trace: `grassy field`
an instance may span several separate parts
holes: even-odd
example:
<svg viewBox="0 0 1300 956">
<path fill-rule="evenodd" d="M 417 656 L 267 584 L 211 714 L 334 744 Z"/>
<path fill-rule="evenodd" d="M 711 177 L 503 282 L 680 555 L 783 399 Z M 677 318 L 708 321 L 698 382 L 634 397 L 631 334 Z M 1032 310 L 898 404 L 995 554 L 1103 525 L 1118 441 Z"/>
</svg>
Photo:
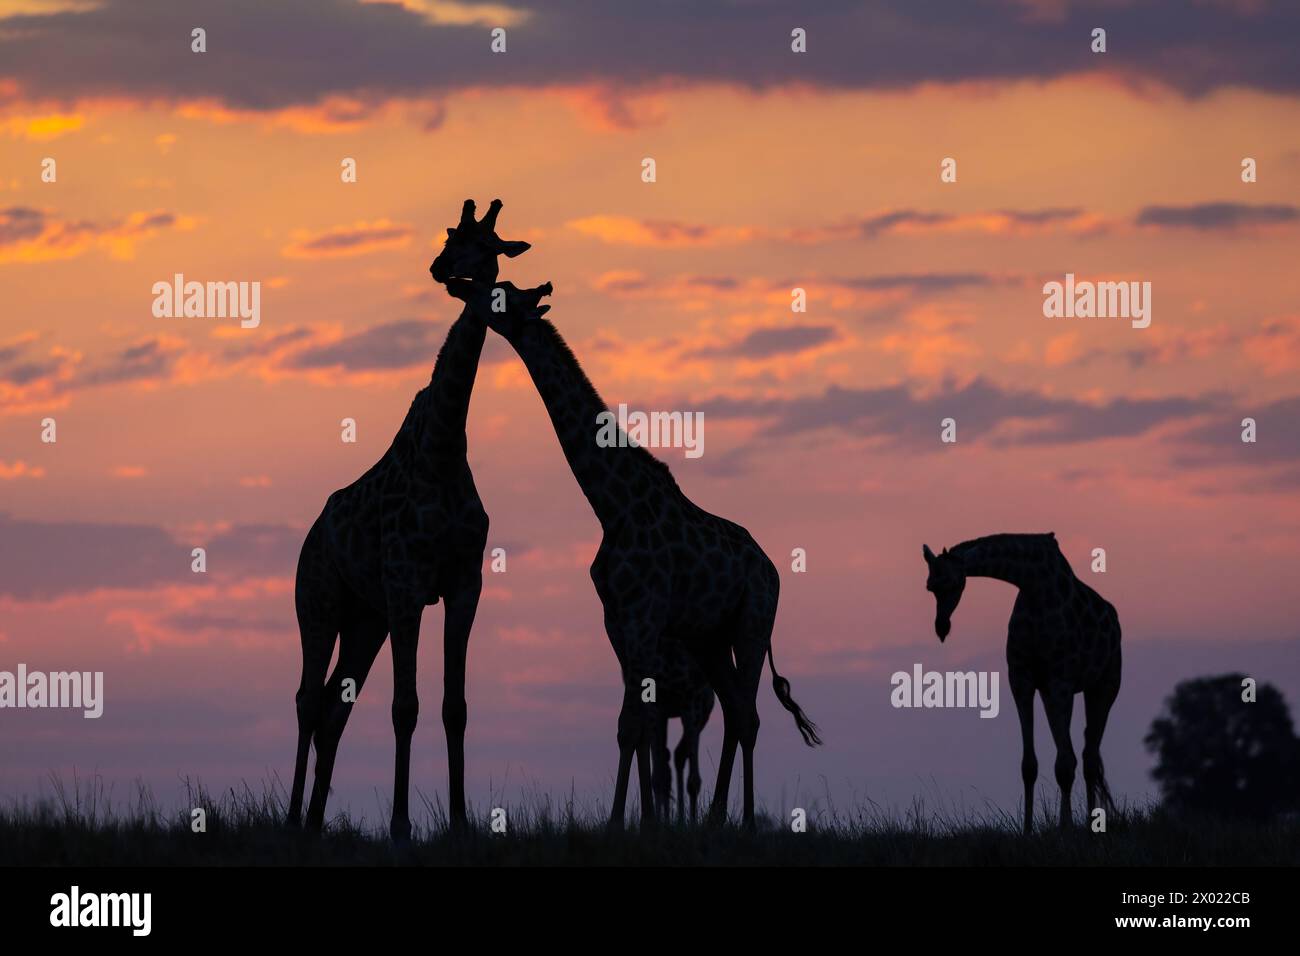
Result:
<svg viewBox="0 0 1300 956">
<path fill-rule="evenodd" d="M 1064 833 L 1044 821 L 1031 837 L 1021 836 L 1015 816 L 989 810 L 981 817 L 945 818 L 918 806 L 893 817 L 875 807 L 809 816 L 807 832 L 796 833 L 769 817 L 761 818 L 757 834 L 736 827 L 666 826 L 642 834 L 634 825 L 621 835 L 605 833 L 603 808 L 553 804 L 543 796 L 507 808 L 507 833 L 491 833 L 485 811 L 467 834 L 449 833 L 439 806 L 428 804 L 410 847 L 399 851 L 391 845 L 384 831 L 336 816 L 318 838 L 282 828 L 283 804 L 276 790 L 228 792 L 219 797 L 192 788 L 188 805 L 207 808 L 207 832 L 193 833 L 189 815 L 163 813 L 147 791 L 141 790 L 121 807 L 109 800 L 101 784 L 75 785 L 69 792 L 55 780 L 55 796 L 38 802 L 12 803 L 0 809 L 0 866 L 116 865 L 209 866 L 244 865 L 656 865 L 1081 866 L 1300 865 L 1300 819 L 1267 824 L 1180 818 L 1153 808 L 1125 811 L 1101 834 L 1080 826 Z"/>
</svg>

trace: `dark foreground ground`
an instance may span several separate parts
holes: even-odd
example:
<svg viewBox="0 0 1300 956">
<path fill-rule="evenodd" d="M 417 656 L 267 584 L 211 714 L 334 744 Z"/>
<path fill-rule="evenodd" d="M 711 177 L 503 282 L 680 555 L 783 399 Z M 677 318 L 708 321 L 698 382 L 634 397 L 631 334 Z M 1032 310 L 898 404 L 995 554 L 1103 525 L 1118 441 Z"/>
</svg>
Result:
<svg viewBox="0 0 1300 956">
<path fill-rule="evenodd" d="M 410 849 L 396 850 L 382 831 L 336 817 L 319 838 L 283 829 L 283 803 L 274 793 L 228 792 L 219 798 L 197 790 L 187 804 L 207 808 L 206 833 L 193 833 L 189 813 L 162 813 L 144 791 L 119 809 L 93 786 L 68 793 L 56 785 L 56 797 L 37 803 L 12 803 L 0 809 L 0 866 L 118 865 L 207 866 L 250 865 L 725 865 L 1012 866 L 1035 865 L 1096 866 L 1267 866 L 1300 864 L 1300 819 L 1263 823 L 1183 818 L 1154 809 L 1125 811 L 1101 834 L 1079 825 L 1064 833 L 1044 822 L 1030 838 L 1021 835 L 1014 816 L 993 811 L 981 818 L 941 819 L 918 808 L 892 818 L 872 806 L 853 813 L 810 813 L 806 832 L 794 833 L 786 821 L 761 817 L 757 834 L 736 827 L 670 826 L 643 833 L 633 826 L 621 834 L 606 834 L 602 810 L 533 799 L 523 806 L 506 806 L 506 833 L 491 832 L 489 809 L 478 814 L 469 833 L 451 834 L 437 806 L 428 806 Z"/>
</svg>

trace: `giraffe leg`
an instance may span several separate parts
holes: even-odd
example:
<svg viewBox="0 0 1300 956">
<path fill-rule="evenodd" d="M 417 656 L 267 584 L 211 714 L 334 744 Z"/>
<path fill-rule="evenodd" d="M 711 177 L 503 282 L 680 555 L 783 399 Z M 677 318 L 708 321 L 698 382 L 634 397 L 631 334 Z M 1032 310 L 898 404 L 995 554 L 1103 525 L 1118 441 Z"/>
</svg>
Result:
<svg viewBox="0 0 1300 956">
<path fill-rule="evenodd" d="M 652 782 L 651 751 L 653 730 L 658 721 L 658 709 L 656 705 L 647 703 L 639 703 L 642 709 L 641 722 L 636 748 L 641 816 L 641 826 L 643 830 L 653 829 L 657 821 L 654 803 L 654 792 Z"/>
<path fill-rule="evenodd" d="M 635 612 L 624 613 L 607 605 L 605 611 L 606 631 L 620 662 L 624 685 L 624 696 L 618 724 L 620 759 L 609 828 L 617 831 L 623 827 L 632 756 L 637 758 L 642 827 L 649 830 L 655 826 L 654 795 L 651 782 L 651 746 L 654 729 L 660 719 L 660 707 L 656 700 L 642 701 L 643 680 L 659 680 L 659 641 L 663 631 L 662 616 L 652 602 L 635 600 L 636 594 L 628 597 Z"/>
<path fill-rule="evenodd" d="M 687 786 L 690 804 L 690 820 L 693 825 L 697 822 L 697 804 L 702 782 L 699 766 L 699 748 L 701 735 L 713 708 L 715 696 L 713 691 L 706 687 L 700 695 L 698 710 L 692 713 L 691 735 L 689 739 L 688 760 L 689 771 Z"/>
<path fill-rule="evenodd" d="M 667 743 L 668 733 L 668 719 L 661 712 L 652 732 L 652 787 L 654 791 L 655 809 L 660 819 L 666 822 L 671 818 L 672 773 L 671 757 Z"/>
<path fill-rule="evenodd" d="M 1049 725 L 1057 750 L 1055 766 L 1055 776 L 1061 791 L 1060 816 L 1060 828 L 1065 829 L 1071 825 L 1070 796 L 1077 763 L 1070 735 L 1070 724 L 1073 706 L 1073 695 L 1069 688 L 1057 685 L 1044 690 L 1043 699 Z"/>
<path fill-rule="evenodd" d="M 337 633 L 333 625 L 314 627 L 302 622 L 300 613 L 300 625 L 303 659 L 301 680 L 295 699 L 298 728 L 298 738 L 294 774 L 286 824 L 295 828 L 300 825 L 311 741 L 321 722 L 326 677 Z"/>
<path fill-rule="evenodd" d="M 756 830 L 754 787 L 754 753 L 760 722 L 757 707 L 757 695 L 762 673 L 763 662 L 767 652 L 765 647 L 758 650 L 755 661 L 743 661 L 740 675 L 742 699 L 742 723 L 739 735 L 744 776 L 743 815 L 744 825 L 751 830 Z"/>
<path fill-rule="evenodd" d="M 394 617 L 391 633 L 391 646 L 394 674 L 394 693 L 392 705 L 392 719 L 395 736 L 394 790 L 390 834 L 394 844 L 403 845 L 409 843 L 411 828 L 409 818 L 409 783 L 411 739 L 418 720 L 419 705 L 417 690 L 416 666 L 420 620 L 423 608 L 418 606 L 413 614 L 409 612 L 403 617 Z"/>
<path fill-rule="evenodd" d="M 1021 770 L 1024 792 L 1024 832 L 1026 836 L 1032 833 L 1034 793 L 1038 770 L 1038 764 L 1034 749 L 1034 728 L 1033 703 L 1035 692 L 1033 684 L 1027 680 L 1018 681 L 1016 677 L 1009 675 L 1022 737 L 1022 757 Z"/>
<path fill-rule="evenodd" d="M 465 680 L 467 648 L 482 588 L 481 574 L 477 574 L 465 589 L 445 598 L 444 647 L 444 689 L 442 717 L 447 743 L 449 779 L 449 808 L 450 822 L 453 828 L 462 828 L 468 825 L 464 788 L 464 744 L 467 721 L 467 706 L 465 698 Z"/>
<path fill-rule="evenodd" d="M 769 653 L 776 612 L 776 592 L 758 588 L 752 588 L 735 639 L 736 685 L 739 691 L 740 723 L 738 734 L 743 766 L 743 823 L 750 830 L 756 829 L 754 790 L 754 751 L 760 724 L 757 706 L 757 697 L 765 662 Z"/>
<path fill-rule="evenodd" d="M 308 830 L 318 831 L 322 828 L 338 745 L 356 698 L 351 693 L 352 700 L 344 700 L 343 680 L 355 680 L 354 692 L 359 693 L 386 635 L 386 623 L 379 618 L 360 617 L 344 624 L 340 640 L 339 659 L 323 692 L 320 724 L 315 734 L 316 754 L 315 776 L 307 816 Z"/>
<path fill-rule="evenodd" d="M 730 649 L 721 643 L 701 651 L 698 661 L 720 703 L 723 713 L 723 744 L 720 756 L 717 781 L 709 812 L 709 823 L 713 825 L 725 824 L 731 776 L 743 718 L 743 706 L 735 667 L 731 659 Z"/>
<path fill-rule="evenodd" d="M 684 716 L 683 718 L 683 733 L 673 753 L 677 782 L 676 792 L 677 796 L 677 821 L 679 826 L 685 822 L 686 805 L 685 800 L 685 783 L 686 771 L 689 758 L 689 730 Z M 694 806 L 692 806 L 692 821 L 694 816 Z M 692 804 L 695 796 L 692 795 Z"/>
<path fill-rule="evenodd" d="M 1083 757 L 1083 770 L 1088 802 L 1087 811 L 1089 815 L 1099 807 L 1096 797 L 1100 796 L 1102 808 L 1109 814 L 1114 812 L 1114 803 L 1105 779 L 1100 747 L 1110 710 L 1118 693 L 1118 684 L 1087 689 L 1084 693 L 1085 725 Z"/>
<path fill-rule="evenodd" d="M 632 759 L 635 752 L 641 717 L 639 711 L 639 685 L 625 677 L 624 698 L 618 721 L 617 739 L 620 756 L 613 803 L 608 828 L 612 831 L 621 831 L 623 827 Z"/>
<path fill-rule="evenodd" d="M 302 658 L 302 673 L 295 699 L 298 733 L 294 774 L 286 820 L 286 826 L 297 828 L 300 824 L 311 742 L 321 721 L 326 678 L 341 624 L 337 582 L 324 555 L 319 519 L 305 539 L 296 574 L 295 589 L 295 607 L 299 626 Z"/>
</svg>

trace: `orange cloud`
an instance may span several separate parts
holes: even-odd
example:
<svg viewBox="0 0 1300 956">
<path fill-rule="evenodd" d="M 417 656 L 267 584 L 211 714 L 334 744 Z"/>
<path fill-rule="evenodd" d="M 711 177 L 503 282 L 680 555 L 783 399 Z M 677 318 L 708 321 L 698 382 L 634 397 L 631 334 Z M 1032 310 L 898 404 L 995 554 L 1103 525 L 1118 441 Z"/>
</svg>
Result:
<svg viewBox="0 0 1300 956">
<path fill-rule="evenodd" d="M 532 17 L 532 11 L 516 8 L 500 3 L 457 2 L 453 0 L 359 0 L 363 3 L 392 3 L 421 16 L 429 23 L 437 25 L 508 27 L 526 22 Z"/>
<path fill-rule="evenodd" d="M 896 354 L 905 357 L 910 374 L 931 378 L 953 373 L 957 362 L 976 359 L 983 354 L 981 349 L 972 342 L 956 334 L 957 330 L 974 325 L 975 317 L 966 312 L 928 306 L 912 310 L 907 317 L 908 329 L 884 336 L 875 343 L 875 347 L 887 354 Z"/>
<path fill-rule="evenodd" d="M 1300 368 L 1300 315 L 1267 321 L 1261 331 L 1248 335 L 1243 342 L 1242 348 L 1245 355 L 1260 366 L 1266 374 L 1275 375 Z"/>
<path fill-rule="evenodd" d="M 189 230 L 195 227 L 196 220 L 162 210 L 132 213 L 125 218 L 106 224 L 60 218 L 48 209 L 18 206 L 0 209 L 0 264 L 16 262 L 31 263 L 76 258 L 94 247 L 102 247 L 115 259 L 133 258 L 136 244 L 167 229 Z"/>
<path fill-rule="evenodd" d="M 407 224 L 395 223 L 387 219 L 380 219 L 373 222 L 357 222 L 348 226 L 339 226 L 315 233 L 305 230 L 299 230 L 294 233 L 294 241 L 280 250 L 285 257 L 295 259 L 313 259 L 355 257 L 386 249 L 400 248 L 407 245 L 414 234 L 414 228 Z"/>
<path fill-rule="evenodd" d="M 268 111 L 249 110 L 232 108 L 210 99 L 185 101 L 175 108 L 175 115 L 181 118 L 202 120 L 220 125 L 237 124 L 255 125 L 267 129 L 285 129 L 304 134 L 334 134 L 352 132 L 386 116 L 401 103 L 397 100 L 378 102 L 367 98 L 332 96 L 312 105 L 288 106 Z"/>
<path fill-rule="evenodd" d="M 42 115 L 15 115 L 0 120 L 0 132 L 12 137 L 32 141 L 48 141 L 83 128 L 85 121 L 85 116 L 79 113 L 53 113 Z"/>
<path fill-rule="evenodd" d="M 40 466 L 33 466 L 20 459 L 10 464 L 0 459 L 0 480 L 13 480 L 21 478 L 40 478 L 45 476 L 45 469 Z"/>
<path fill-rule="evenodd" d="M 641 129 L 663 123 L 668 115 L 667 103 L 662 97 L 651 95 L 643 90 L 632 91 L 619 89 L 606 84 L 600 84 L 557 91 L 554 95 L 568 103 L 579 118 L 598 131 L 613 132 Z"/>
<path fill-rule="evenodd" d="M 748 227 L 718 227 L 663 220 L 641 220 L 623 216 L 596 215 L 570 221 L 565 225 L 585 235 L 591 236 L 607 243 L 669 248 L 714 245 L 749 241 L 759 236 L 759 230 Z"/>
<path fill-rule="evenodd" d="M 1095 236 L 1115 230 L 1119 224 L 1099 215 L 1079 209 L 1063 208 L 1025 210 L 1002 210 L 967 213 L 932 212 L 909 209 L 883 210 L 864 218 L 817 227 L 790 230 L 787 235 L 792 242 L 816 243 L 875 238 L 885 236 L 918 236 L 972 234 L 1000 236 L 1031 236 L 1051 233 L 1081 236 Z"/>
</svg>

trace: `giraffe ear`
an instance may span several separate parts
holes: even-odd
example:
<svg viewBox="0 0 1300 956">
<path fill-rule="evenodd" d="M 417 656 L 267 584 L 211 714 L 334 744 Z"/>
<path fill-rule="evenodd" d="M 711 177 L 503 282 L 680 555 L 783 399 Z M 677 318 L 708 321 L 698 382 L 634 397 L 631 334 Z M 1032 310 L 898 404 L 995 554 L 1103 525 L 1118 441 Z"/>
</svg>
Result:
<svg viewBox="0 0 1300 956">
<path fill-rule="evenodd" d="M 927 544 L 923 544 L 923 556 L 928 564 L 933 564 L 935 558 L 934 554 Z"/>
<path fill-rule="evenodd" d="M 498 252 L 509 258 L 517 257 L 530 248 L 530 243 L 523 241 L 508 241 L 498 240 Z"/>
</svg>

